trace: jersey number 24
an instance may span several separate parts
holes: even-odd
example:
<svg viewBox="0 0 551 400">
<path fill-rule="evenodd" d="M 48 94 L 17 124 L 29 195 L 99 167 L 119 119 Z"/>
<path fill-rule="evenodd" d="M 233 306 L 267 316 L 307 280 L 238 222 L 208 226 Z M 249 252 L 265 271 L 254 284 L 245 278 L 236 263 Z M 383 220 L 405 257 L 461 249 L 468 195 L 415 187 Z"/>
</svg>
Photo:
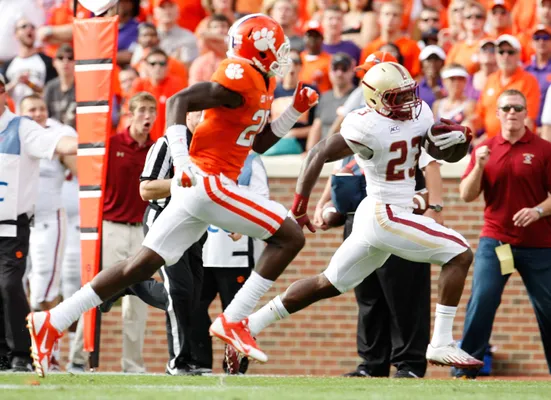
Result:
<svg viewBox="0 0 551 400">
<path fill-rule="evenodd" d="M 253 140 L 256 134 L 261 132 L 264 128 L 268 120 L 270 114 L 270 110 L 260 109 L 253 115 L 252 120 L 255 124 L 249 126 L 241 132 L 236 142 L 236 144 L 241 146 L 250 147 Z"/>
</svg>

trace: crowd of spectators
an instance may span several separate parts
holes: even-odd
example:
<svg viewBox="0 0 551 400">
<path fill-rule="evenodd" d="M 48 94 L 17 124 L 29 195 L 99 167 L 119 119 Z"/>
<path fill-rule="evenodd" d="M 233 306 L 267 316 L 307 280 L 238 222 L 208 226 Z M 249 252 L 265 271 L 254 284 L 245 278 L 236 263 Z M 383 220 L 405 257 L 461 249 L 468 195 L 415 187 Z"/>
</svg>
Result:
<svg viewBox="0 0 551 400">
<path fill-rule="evenodd" d="M 162 135 L 164 128 L 164 106 L 168 97 L 191 84 L 209 79 L 218 64 L 225 56 L 228 29 L 236 19 L 249 13 L 262 12 L 272 16 L 284 29 L 291 43 L 293 66 L 290 76 L 278 82 L 273 115 L 289 100 L 292 87 L 298 78 L 313 87 L 322 95 L 318 109 L 299 121 L 283 142 L 269 153 L 273 155 L 303 153 L 328 134 L 335 111 L 327 114 L 326 109 L 341 107 L 358 82 L 353 69 L 371 53 L 381 49 L 394 54 L 420 84 L 420 95 L 439 117 L 449 117 L 472 128 L 477 136 L 476 142 L 497 135 L 496 99 L 505 89 L 518 89 L 528 96 L 527 125 L 545 138 L 551 136 L 551 117 L 542 117 L 547 95 L 551 65 L 551 0 L 396 0 L 302 0 L 231 1 L 227 0 L 122 0 L 107 15 L 119 15 L 117 77 L 114 88 L 113 132 L 121 132 L 128 123 L 128 98 L 142 90 L 154 94 L 159 106 L 158 118 L 152 132 L 153 140 Z M 75 13 L 73 0 L 22 0 L 0 4 L 0 36 L 5 44 L 0 51 L 0 63 L 14 111 L 23 97 L 34 92 L 44 95 L 51 116 L 71 126 L 75 126 L 74 55 L 72 47 L 72 18 L 88 18 L 91 14 L 79 5 Z"/>
</svg>

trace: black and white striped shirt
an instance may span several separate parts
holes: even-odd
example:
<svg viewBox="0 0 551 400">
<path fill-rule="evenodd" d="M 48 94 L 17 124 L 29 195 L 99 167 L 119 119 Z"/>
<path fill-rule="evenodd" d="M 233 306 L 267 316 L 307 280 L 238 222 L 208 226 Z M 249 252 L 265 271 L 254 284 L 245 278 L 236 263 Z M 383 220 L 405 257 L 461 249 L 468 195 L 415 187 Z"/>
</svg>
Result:
<svg viewBox="0 0 551 400">
<path fill-rule="evenodd" d="M 143 171 L 140 177 L 140 181 L 164 179 L 168 179 L 173 177 L 173 163 L 167 138 L 164 136 L 158 139 L 148 152 Z M 157 211 L 155 218 L 168 204 L 170 200 L 170 196 L 162 199 L 150 200 L 150 207 Z"/>
</svg>

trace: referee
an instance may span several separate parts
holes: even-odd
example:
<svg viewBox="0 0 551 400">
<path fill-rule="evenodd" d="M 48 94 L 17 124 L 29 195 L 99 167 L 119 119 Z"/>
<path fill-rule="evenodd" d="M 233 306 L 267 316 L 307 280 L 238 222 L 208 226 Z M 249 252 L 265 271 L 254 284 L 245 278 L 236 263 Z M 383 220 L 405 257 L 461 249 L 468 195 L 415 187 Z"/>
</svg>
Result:
<svg viewBox="0 0 551 400">
<path fill-rule="evenodd" d="M 22 280 L 26 267 L 26 259 L 29 249 L 30 226 L 33 216 L 38 184 L 40 159 L 51 159 L 56 155 L 74 155 L 77 150 L 77 138 L 66 136 L 63 132 L 44 129 L 34 121 L 11 113 L 6 106 L 7 97 L 4 77 L 0 74 L 0 293 L 0 369 L 11 369 L 16 372 L 32 372 L 29 348 L 31 343 L 25 319 L 30 310 L 23 287 Z"/>
<path fill-rule="evenodd" d="M 199 375 L 212 371 L 197 367 L 192 359 L 190 342 L 193 312 L 197 306 L 200 299 L 203 276 L 202 247 L 206 239 L 206 233 L 201 239 L 187 250 L 176 264 L 167 267 L 163 267 L 159 270 L 163 283 L 158 282 L 152 278 L 132 286 L 119 295 L 135 295 L 151 306 L 165 310 L 166 314 L 167 338 L 170 359 L 166 366 L 166 373 L 170 375 Z M 172 159 L 167 137 L 163 136 L 150 148 L 140 180 L 140 194 L 143 200 L 149 201 L 144 217 L 143 224 L 145 236 L 154 222 L 170 201 L 170 190 L 173 173 Z M 109 311 L 112 305 L 120 296 L 117 296 L 99 306 L 103 313 Z"/>
</svg>

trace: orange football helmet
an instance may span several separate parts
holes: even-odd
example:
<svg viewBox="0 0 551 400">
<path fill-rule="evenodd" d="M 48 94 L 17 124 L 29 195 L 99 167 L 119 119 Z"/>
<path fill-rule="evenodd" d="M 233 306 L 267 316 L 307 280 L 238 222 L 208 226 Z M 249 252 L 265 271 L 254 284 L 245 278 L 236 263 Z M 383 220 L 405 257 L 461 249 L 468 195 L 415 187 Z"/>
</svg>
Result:
<svg viewBox="0 0 551 400">
<path fill-rule="evenodd" d="M 291 59 L 289 58 L 290 44 L 281 27 L 278 23 L 271 18 L 263 14 L 258 13 L 245 16 L 236 21 L 231 27 L 228 33 L 229 39 L 227 56 L 231 58 L 236 58 L 243 59 L 248 61 L 268 76 L 276 75 L 280 77 L 284 76 L 288 70 L 291 64 Z"/>
</svg>

